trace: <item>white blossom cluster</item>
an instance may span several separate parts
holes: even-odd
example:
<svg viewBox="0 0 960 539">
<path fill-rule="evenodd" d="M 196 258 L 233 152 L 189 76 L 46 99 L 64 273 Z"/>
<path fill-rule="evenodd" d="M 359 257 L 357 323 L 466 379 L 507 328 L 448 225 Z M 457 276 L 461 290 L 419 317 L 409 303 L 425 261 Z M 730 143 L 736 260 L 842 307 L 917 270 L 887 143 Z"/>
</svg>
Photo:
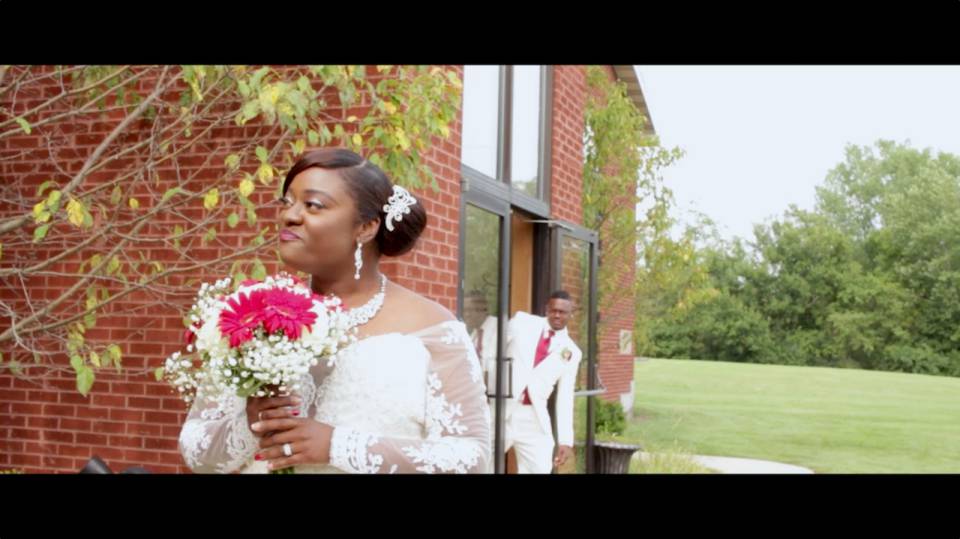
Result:
<svg viewBox="0 0 960 539">
<path fill-rule="evenodd" d="M 311 290 L 283 272 L 255 284 L 240 286 L 234 293 L 229 293 L 231 279 L 222 279 L 213 284 L 202 283 L 195 303 L 190 312 L 191 331 L 196 335 L 195 343 L 187 346 L 187 356 L 177 352 L 166 359 L 162 377 L 177 389 L 186 402 L 191 403 L 198 393 L 206 395 L 208 400 L 217 401 L 231 395 L 260 397 L 292 394 L 300 391 L 300 379 L 323 358 L 332 366 L 341 351 L 356 339 L 349 317 L 342 307 L 339 298 L 328 296 L 321 301 L 314 298 Z M 312 299 L 311 311 L 317 316 L 310 330 L 303 329 L 299 339 L 291 340 L 281 330 L 268 335 L 262 324 L 253 329 L 253 338 L 232 349 L 219 327 L 220 314 L 228 305 L 229 300 L 257 290 L 280 288 Z"/>
</svg>

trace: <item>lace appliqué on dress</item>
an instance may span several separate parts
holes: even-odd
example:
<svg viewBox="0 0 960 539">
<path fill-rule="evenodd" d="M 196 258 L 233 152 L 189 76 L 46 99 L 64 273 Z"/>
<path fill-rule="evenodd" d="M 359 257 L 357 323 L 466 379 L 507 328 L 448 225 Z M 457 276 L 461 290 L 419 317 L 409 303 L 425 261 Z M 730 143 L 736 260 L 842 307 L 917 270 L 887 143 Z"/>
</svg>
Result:
<svg viewBox="0 0 960 539">
<path fill-rule="evenodd" d="M 471 468 L 476 466 L 480 457 L 477 445 L 470 440 L 454 437 L 444 437 L 438 442 L 425 441 L 419 447 L 411 446 L 403 448 L 403 452 L 417 465 L 416 470 L 426 473 L 449 472 L 464 474 L 468 473 Z"/>
<path fill-rule="evenodd" d="M 345 427 L 336 427 L 333 433 L 330 449 L 330 463 L 335 466 L 345 471 L 358 474 L 362 473 L 371 474 L 377 473 L 383 463 L 383 456 L 369 452 L 368 448 L 377 443 L 378 439 L 376 436 Z"/>
<path fill-rule="evenodd" d="M 469 359 L 471 380 L 476 383 L 483 383 L 483 372 L 472 341 L 463 324 L 459 322 L 452 321 L 442 323 L 443 333 L 440 341 L 448 345 L 460 344 L 465 350 Z"/>
<path fill-rule="evenodd" d="M 222 473 L 228 473 L 238 468 L 252 457 L 259 445 L 257 439 L 250 430 L 247 421 L 243 399 L 235 398 L 232 402 L 231 409 L 226 412 L 233 416 L 227 428 L 226 443 L 226 450 L 229 457 L 229 461 L 217 463 L 217 470 Z"/>
<path fill-rule="evenodd" d="M 208 433 L 203 422 L 194 420 L 190 420 L 185 422 L 180 435 L 180 443 L 184 459 L 190 468 L 195 468 L 199 466 L 200 462 L 200 456 L 209 449 L 213 437 Z"/>
<path fill-rule="evenodd" d="M 446 433 L 457 435 L 462 434 L 467 430 L 457 418 L 463 415 L 460 403 L 454 405 L 448 402 L 445 396 L 441 391 L 442 383 L 436 373 L 430 373 L 428 377 L 428 389 L 425 419 L 428 439 L 437 439 Z"/>
<path fill-rule="evenodd" d="M 476 464 L 479 458 L 476 445 L 467 440 L 455 436 L 465 434 L 467 428 L 458 420 L 463 414 L 460 403 L 450 404 L 442 392 L 442 383 L 436 373 L 430 373 L 428 377 L 428 388 L 426 412 L 426 421 L 427 439 L 419 446 L 409 446 L 402 448 L 403 453 L 409 457 L 416 464 L 421 464 L 415 469 L 427 473 L 445 472 L 466 473 Z M 443 436 L 448 434 L 453 436 Z"/>
</svg>

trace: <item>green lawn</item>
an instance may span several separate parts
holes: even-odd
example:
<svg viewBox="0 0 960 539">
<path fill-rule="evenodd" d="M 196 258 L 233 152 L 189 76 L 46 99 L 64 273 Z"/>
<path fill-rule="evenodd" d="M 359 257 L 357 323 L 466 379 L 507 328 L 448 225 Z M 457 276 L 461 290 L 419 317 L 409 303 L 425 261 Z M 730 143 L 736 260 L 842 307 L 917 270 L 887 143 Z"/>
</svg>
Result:
<svg viewBox="0 0 960 539">
<path fill-rule="evenodd" d="M 856 370 L 684 360 L 648 360 L 635 364 L 636 396 L 633 419 L 623 437 L 641 442 L 647 450 L 679 451 L 706 455 L 758 458 L 809 467 L 818 473 L 960 473 L 960 378 Z M 578 417 L 578 432 L 582 432 L 582 418 Z M 585 399 L 576 399 L 581 410 Z"/>
</svg>

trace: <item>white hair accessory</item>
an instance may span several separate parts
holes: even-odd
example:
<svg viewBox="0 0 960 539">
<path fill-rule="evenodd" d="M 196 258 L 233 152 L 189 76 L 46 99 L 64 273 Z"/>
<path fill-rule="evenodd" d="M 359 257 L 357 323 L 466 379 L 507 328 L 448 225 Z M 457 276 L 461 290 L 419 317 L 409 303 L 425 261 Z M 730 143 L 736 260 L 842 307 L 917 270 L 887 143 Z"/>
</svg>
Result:
<svg viewBox="0 0 960 539">
<path fill-rule="evenodd" d="M 394 231 L 393 221 L 402 221 L 402 215 L 410 213 L 410 207 L 418 201 L 404 188 L 395 184 L 393 187 L 393 194 L 388 199 L 388 204 L 384 205 L 382 211 L 386 212 L 385 224 L 388 231 Z"/>
</svg>

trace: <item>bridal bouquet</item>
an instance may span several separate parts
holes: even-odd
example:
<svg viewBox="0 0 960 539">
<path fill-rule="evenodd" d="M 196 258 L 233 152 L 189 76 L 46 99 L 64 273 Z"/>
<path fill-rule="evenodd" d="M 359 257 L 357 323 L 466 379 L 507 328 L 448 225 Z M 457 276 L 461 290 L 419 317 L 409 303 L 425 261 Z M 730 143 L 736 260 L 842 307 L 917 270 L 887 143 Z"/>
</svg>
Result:
<svg viewBox="0 0 960 539">
<path fill-rule="evenodd" d="M 227 278 L 212 284 L 203 283 L 189 315 L 192 324 L 185 333 L 186 355 L 175 352 L 156 373 L 158 379 L 165 379 L 176 388 L 188 404 L 194 400 L 200 388 L 211 402 L 226 395 L 268 397 L 298 393 L 302 377 L 323 358 L 332 364 L 340 352 L 355 339 L 348 314 L 337 297 L 315 295 L 303 281 L 285 273 L 279 273 L 262 281 L 246 280 L 234 291 L 230 291 L 231 279 Z"/>
</svg>

